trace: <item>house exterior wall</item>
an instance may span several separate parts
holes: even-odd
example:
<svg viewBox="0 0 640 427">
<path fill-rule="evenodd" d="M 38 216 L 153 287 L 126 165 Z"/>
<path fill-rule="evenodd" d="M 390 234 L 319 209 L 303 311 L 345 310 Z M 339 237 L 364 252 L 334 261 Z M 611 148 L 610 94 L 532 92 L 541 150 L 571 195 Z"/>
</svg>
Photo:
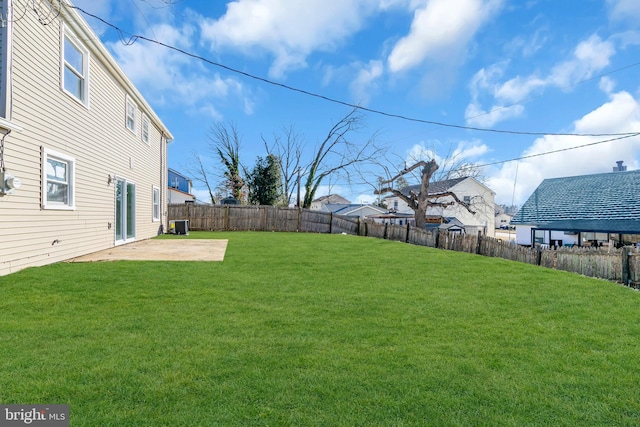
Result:
<svg viewBox="0 0 640 427">
<path fill-rule="evenodd" d="M 21 179 L 22 186 L 12 194 L 0 196 L 0 234 L 4 243 L 0 248 L 0 276 L 27 267 L 52 263 L 115 246 L 115 177 L 123 178 L 135 183 L 135 240 L 146 239 L 158 234 L 166 219 L 166 145 L 168 132 L 139 94 L 113 62 L 104 59 L 106 49 L 101 45 L 93 45 L 91 41 L 98 39 L 76 12 L 63 9 L 59 17 L 42 26 L 33 13 L 26 13 L 22 19 L 13 22 L 12 89 L 12 116 L 10 122 L 14 129 L 5 138 L 4 160 L 7 172 Z M 43 209 L 43 148 L 75 159 L 74 196 L 75 208 L 65 210 Z M 84 105 L 61 88 L 61 33 L 71 30 L 89 52 L 88 104 Z M 125 107 L 128 95 L 138 106 L 136 134 L 125 127 Z M 141 133 L 143 112 L 150 120 L 148 143 L 143 141 Z M 160 196 L 159 218 L 153 219 L 153 188 Z"/>
<path fill-rule="evenodd" d="M 191 193 L 191 180 L 190 180 L 177 172 L 169 168 L 168 173 L 168 184 L 169 188 L 174 188 L 179 190 L 185 193 Z"/>
<path fill-rule="evenodd" d="M 346 199 L 336 194 L 333 194 L 321 197 L 320 197 L 312 201 L 310 208 L 312 210 L 323 210 L 324 205 L 331 204 L 350 204 L 349 200 Z"/>
<path fill-rule="evenodd" d="M 172 188 L 168 188 L 168 194 L 167 198 L 168 204 L 183 204 L 188 201 L 191 202 L 195 202 L 195 198 L 194 196 Z"/>
<path fill-rule="evenodd" d="M 511 220 L 511 215 L 505 214 L 499 214 L 495 216 L 495 227 L 498 228 L 502 225 L 509 225 L 509 224 Z"/>
<path fill-rule="evenodd" d="M 342 215 L 346 215 L 352 217 L 358 217 L 362 219 L 366 218 L 366 217 L 374 215 L 378 215 L 385 212 L 381 208 L 379 210 L 369 206 L 364 206 L 350 211 L 341 212 L 337 212 Z"/>
<path fill-rule="evenodd" d="M 578 237 L 578 233 L 572 234 L 567 234 L 566 232 L 562 231 L 551 230 L 551 240 L 558 242 L 561 241 L 563 246 L 570 245 L 579 245 Z"/>
<path fill-rule="evenodd" d="M 532 225 L 516 225 L 516 240 L 517 244 L 522 245 L 530 246 L 532 244 L 531 235 L 531 231 L 533 227 Z"/>
<path fill-rule="evenodd" d="M 454 217 L 464 224 L 466 232 L 472 234 L 476 234 L 480 232 L 491 237 L 495 237 L 495 208 L 494 193 L 489 189 L 472 178 L 468 178 L 449 188 L 461 201 L 466 196 L 470 197 L 470 208 L 477 213 L 473 214 L 461 205 L 457 204 L 444 208 L 436 207 L 432 207 L 428 208 L 426 214 L 430 215 L 446 217 Z M 409 213 L 413 214 L 413 210 L 409 208 L 406 202 L 397 197 L 386 197 L 387 206 L 394 206 L 397 201 L 397 212 L 402 213 Z M 433 201 L 449 202 L 453 200 L 450 196 Z"/>
</svg>

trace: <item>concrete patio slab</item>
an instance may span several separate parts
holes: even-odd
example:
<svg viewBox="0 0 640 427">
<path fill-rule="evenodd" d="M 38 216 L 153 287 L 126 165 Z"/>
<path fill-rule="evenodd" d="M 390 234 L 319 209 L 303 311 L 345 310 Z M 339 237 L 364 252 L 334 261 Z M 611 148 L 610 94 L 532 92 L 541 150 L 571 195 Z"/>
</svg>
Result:
<svg viewBox="0 0 640 427">
<path fill-rule="evenodd" d="M 151 261 L 223 261 L 227 246 L 228 240 L 193 239 L 169 239 L 165 240 L 151 239 L 131 243 L 71 259 L 67 262 L 86 262 L 128 260 Z"/>
</svg>

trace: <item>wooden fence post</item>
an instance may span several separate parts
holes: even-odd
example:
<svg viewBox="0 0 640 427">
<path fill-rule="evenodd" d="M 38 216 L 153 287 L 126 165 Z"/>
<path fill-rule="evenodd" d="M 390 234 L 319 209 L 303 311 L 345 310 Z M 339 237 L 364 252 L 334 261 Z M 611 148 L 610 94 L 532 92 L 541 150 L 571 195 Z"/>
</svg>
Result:
<svg viewBox="0 0 640 427">
<path fill-rule="evenodd" d="M 383 239 L 387 239 L 388 235 L 388 230 L 387 232 L 388 227 L 388 223 L 385 223 L 384 231 L 383 235 Z"/>
<path fill-rule="evenodd" d="M 541 265 L 542 251 L 541 247 L 539 247 L 537 248 L 536 261 L 536 265 L 540 266 Z"/>
<path fill-rule="evenodd" d="M 406 232 L 405 243 L 408 243 L 409 241 L 410 230 L 410 226 L 408 222 L 407 223 Z"/>
<path fill-rule="evenodd" d="M 226 205 L 224 221 L 224 227 L 225 231 L 229 231 L 229 205 Z"/>
<path fill-rule="evenodd" d="M 630 271 L 629 273 L 630 265 L 630 260 L 629 260 L 631 253 L 631 249 L 627 247 L 622 247 L 622 281 L 625 286 L 630 286 Z"/>
<path fill-rule="evenodd" d="M 263 213 L 262 218 L 262 230 L 264 231 L 268 231 L 267 228 L 267 207 L 262 207 L 258 209 L 262 209 Z"/>
<path fill-rule="evenodd" d="M 333 212 L 330 212 L 329 230 L 329 234 L 332 234 L 333 216 Z"/>
</svg>

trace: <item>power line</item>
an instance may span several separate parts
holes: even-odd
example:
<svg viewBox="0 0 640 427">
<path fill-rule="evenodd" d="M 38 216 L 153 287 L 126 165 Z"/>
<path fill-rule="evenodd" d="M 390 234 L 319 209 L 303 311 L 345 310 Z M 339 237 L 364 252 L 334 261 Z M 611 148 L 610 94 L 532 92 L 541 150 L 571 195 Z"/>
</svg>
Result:
<svg viewBox="0 0 640 427">
<path fill-rule="evenodd" d="M 462 167 L 461 170 L 467 169 L 480 168 L 488 166 L 492 166 L 500 164 L 532 158 L 538 157 L 546 155 L 578 149 L 601 144 L 608 142 L 630 138 L 635 137 L 640 135 L 640 131 L 635 133 L 633 133 L 595 142 L 584 144 L 578 146 L 559 149 L 540 153 L 533 154 L 516 158 L 488 163 L 477 165 L 473 165 L 466 167 Z"/>
<path fill-rule="evenodd" d="M 333 103 L 357 109 L 371 113 L 397 119 L 443 127 L 482 132 L 517 135 L 540 136 L 548 135 L 553 136 L 598 137 L 618 136 L 627 137 L 638 135 L 636 133 L 631 132 L 617 133 L 595 133 L 587 134 L 519 131 L 474 127 L 441 122 L 416 118 L 398 114 L 390 113 L 365 107 L 306 90 L 280 83 L 236 69 L 165 43 L 140 35 L 132 35 L 124 31 L 117 26 L 107 21 L 100 17 L 90 13 L 77 6 L 68 5 L 66 6 L 77 10 L 86 15 L 98 20 L 108 26 L 117 31 L 123 44 L 130 45 L 140 40 L 159 45 L 182 54 L 239 75 L 291 91 L 324 100 Z M 128 42 L 125 42 L 125 34 L 129 36 Z"/>
</svg>

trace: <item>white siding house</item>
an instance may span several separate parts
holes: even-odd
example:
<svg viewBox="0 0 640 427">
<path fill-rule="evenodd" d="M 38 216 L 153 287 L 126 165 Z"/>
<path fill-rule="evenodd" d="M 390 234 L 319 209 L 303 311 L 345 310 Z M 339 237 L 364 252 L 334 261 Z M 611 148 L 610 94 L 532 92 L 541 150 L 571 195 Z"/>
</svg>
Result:
<svg viewBox="0 0 640 427">
<path fill-rule="evenodd" d="M 463 225 L 466 233 L 471 234 L 481 233 L 493 237 L 495 233 L 495 204 L 494 199 L 495 193 L 490 189 L 472 177 L 464 177 L 454 179 L 432 182 L 429 187 L 429 194 L 438 194 L 446 192 L 452 192 L 462 201 L 467 203 L 474 213 L 469 212 L 466 208 L 457 203 L 445 208 L 439 207 L 429 207 L 426 213 L 427 217 L 455 218 Z M 402 214 L 413 214 L 413 210 L 399 196 L 385 197 L 386 206 L 393 211 Z M 448 202 L 453 201 L 453 197 L 448 196 L 432 200 L 438 202 Z M 419 186 L 411 186 L 401 191 L 406 192 L 412 189 L 419 190 Z"/>
<path fill-rule="evenodd" d="M 341 204 L 345 205 L 350 204 L 350 201 L 337 194 L 331 194 L 329 195 L 322 196 L 313 200 L 310 209 L 313 210 L 323 210 L 325 205 L 332 204 Z"/>
<path fill-rule="evenodd" d="M 2 17 L 6 19 L 8 9 L 20 14 L 20 19 L 7 19 L 0 31 L 0 135 L 2 142 L 0 153 L 0 174 L 5 173 L 0 192 L 0 234 L 4 243 L 0 248 L 0 276 L 23 268 L 57 262 L 131 241 L 150 238 L 166 229 L 166 144 L 173 138 L 171 134 L 116 63 L 80 14 L 65 1 L 23 2 L 0 0 Z M 39 15 L 33 8 L 44 8 Z M 47 23 L 38 17 L 49 16 Z"/>
<path fill-rule="evenodd" d="M 628 171 L 619 161 L 613 172 L 545 179 L 538 187 L 515 215 L 511 222 L 516 228 L 517 244 L 529 246 L 600 246 L 613 244 L 617 246 L 640 244 L 640 170 Z"/>
</svg>

